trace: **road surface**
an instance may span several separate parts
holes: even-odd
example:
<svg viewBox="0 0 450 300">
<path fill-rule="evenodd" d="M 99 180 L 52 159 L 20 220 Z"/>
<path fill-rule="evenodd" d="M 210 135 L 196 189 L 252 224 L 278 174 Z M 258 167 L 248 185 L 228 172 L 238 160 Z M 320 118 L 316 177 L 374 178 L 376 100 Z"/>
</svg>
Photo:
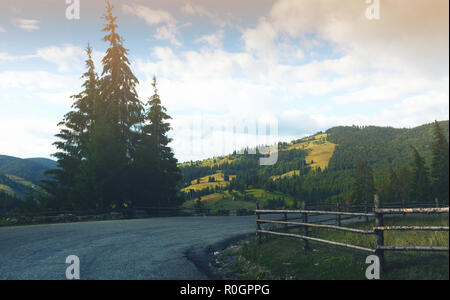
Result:
<svg viewBox="0 0 450 300">
<path fill-rule="evenodd" d="M 227 241 L 255 233 L 255 216 L 243 217 L 183 217 L 91 222 L 10 227 L 0 227 L 0 279 L 47 279 L 51 280 L 66 279 L 65 272 L 67 267 L 66 258 L 72 254 L 80 258 L 80 279 L 176 279 L 183 280 L 210 279 L 214 276 L 208 272 L 208 263 L 211 258 L 208 254 L 211 250 L 225 246 Z M 310 221 L 328 218 L 331 216 L 311 216 Z M 281 219 L 281 216 L 270 216 L 274 219 Z"/>
<path fill-rule="evenodd" d="M 66 256 L 77 255 L 80 259 L 80 279 L 210 279 L 206 272 L 188 256 L 202 255 L 202 250 L 209 246 L 237 236 L 254 233 L 255 227 L 255 216 L 246 217 L 195 217 L 161 218 L 62 224 L 11 227 L 0 228 L 0 279 L 65 279 L 66 263 Z"/>
</svg>

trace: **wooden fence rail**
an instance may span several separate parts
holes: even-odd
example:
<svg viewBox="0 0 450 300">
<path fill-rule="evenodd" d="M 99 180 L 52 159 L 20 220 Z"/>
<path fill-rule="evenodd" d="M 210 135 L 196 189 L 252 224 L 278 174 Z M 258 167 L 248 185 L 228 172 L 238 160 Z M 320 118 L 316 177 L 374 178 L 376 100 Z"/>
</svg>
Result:
<svg viewBox="0 0 450 300">
<path fill-rule="evenodd" d="M 449 207 L 440 207 L 439 201 L 436 200 L 434 207 L 427 207 L 405 208 L 405 203 L 398 208 L 382 208 L 378 195 L 374 195 L 374 205 L 370 213 L 367 204 L 359 207 L 364 208 L 364 212 L 349 212 L 338 205 L 335 207 L 335 211 L 306 209 L 306 204 L 302 202 L 302 209 L 285 209 L 277 210 L 259 209 L 258 203 L 255 211 L 256 217 L 256 234 L 259 244 L 263 234 L 302 239 L 305 243 L 305 251 L 309 248 L 308 242 L 311 241 L 374 253 L 379 257 L 381 266 L 384 266 L 385 259 L 384 255 L 385 251 L 415 251 L 448 252 L 450 247 L 422 246 L 396 246 L 384 245 L 384 231 L 449 231 L 449 226 L 384 226 L 384 215 L 429 214 L 440 214 L 449 213 Z M 375 249 L 367 248 L 355 245 L 327 240 L 309 236 L 309 232 L 308 228 L 318 228 L 342 231 L 366 235 L 374 235 L 376 243 Z M 357 217 L 365 217 L 368 222 L 370 217 L 374 217 L 375 223 L 371 230 L 366 230 L 346 227 L 341 224 L 344 219 L 351 219 Z M 308 216 L 313 216 L 323 215 L 334 215 L 334 218 L 318 220 L 321 222 L 329 222 L 335 220 L 336 225 L 320 224 L 316 222 L 308 221 Z M 283 232 L 272 230 L 262 230 L 262 224 L 276 224 L 283 225 Z M 274 214 L 284 216 L 281 220 L 260 219 L 262 215 L 274 215 Z M 303 234 L 288 233 L 288 228 L 298 227 L 303 228 Z M 299 217 L 292 218 L 288 218 L 288 214 L 295 214 Z M 427 204 L 423 204 L 419 206 L 427 206 Z M 294 220 L 301 220 L 301 222 L 293 221 Z"/>
</svg>

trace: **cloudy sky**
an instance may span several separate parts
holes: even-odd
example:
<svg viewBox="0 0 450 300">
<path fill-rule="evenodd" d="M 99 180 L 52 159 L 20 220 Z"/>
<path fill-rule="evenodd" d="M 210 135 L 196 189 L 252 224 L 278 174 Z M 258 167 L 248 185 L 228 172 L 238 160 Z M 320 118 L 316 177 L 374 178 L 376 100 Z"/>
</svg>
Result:
<svg viewBox="0 0 450 300">
<path fill-rule="evenodd" d="M 366 12 L 370 5 L 364 0 L 113 0 L 120 30 L 129 52 L 133 70 L 140 81 L 138 91 L 143 102 L 152 94 L 150 80 L 155 74 L 159 82 L 159 93 L 173 120 L 174 149 L 181 162 L 230 152 L 239 136 L 230 124 L 255 123 L 259 119 L 269 117 L 277 121 L 277 139 L 287 141 L 338 125 L 378 125 L 400 127 L 411 127 L 436 120 L 449 119 L 449 0 L 381 0 L 379 19 L 367 19 Z M 0 0 L 0 154 L 22 157 L 48 157 L 56 150 L 51 145 L 58 130 L 56 125 L 70 108 L 70 95 L 79 92 L 85 57 L 83 51 L 88 42 L 94 46 L 97 71 L 101 73 L 100 61 L 106 48 L 101 40 L 104 8 L 103 0 L 80 0 L 80 19 L 67 19 L 67 0 Z"/>
</svg>

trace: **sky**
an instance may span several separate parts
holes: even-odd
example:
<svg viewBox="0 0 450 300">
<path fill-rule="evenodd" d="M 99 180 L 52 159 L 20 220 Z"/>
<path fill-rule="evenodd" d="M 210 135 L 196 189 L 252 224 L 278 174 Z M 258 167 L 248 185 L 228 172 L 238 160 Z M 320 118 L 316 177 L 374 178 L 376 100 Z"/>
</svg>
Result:
<svg viewBox="0 0 450 300">
<path fill-rule="evenodd" d="M 125 47 L 129 50 L 132 69 L 140 82 L 137 90 L 142 101 L 146 102 L 153 92 L 151 82 L 153 76 L 157 76 L 159 96 L 173 119 L 171 135 L 176 156 L 181 161 L 195 160 L 225 154 L 244 146 L 297 139 L 339 125 L 372 125 L 408 128 L 438 120 L 449 120 L 449 0 L 443 0 L 204 0 L 111 0 Z M 101 60 L 107 47 L 101 31 L 105 6 L 103 0 L 0 0 L 0 154 L 22 157 L 50 157 L 56 150 L 52 144 L 58 131 L 58 123 L 71 108 L 70 96 L 81 91 L 81 75 L 84 71 L 85 47 L 89 42 L 93 47 L 97 73 L 102 71 Z M 78 19 L 76 4 L 80 3 Z"/>
</svg>

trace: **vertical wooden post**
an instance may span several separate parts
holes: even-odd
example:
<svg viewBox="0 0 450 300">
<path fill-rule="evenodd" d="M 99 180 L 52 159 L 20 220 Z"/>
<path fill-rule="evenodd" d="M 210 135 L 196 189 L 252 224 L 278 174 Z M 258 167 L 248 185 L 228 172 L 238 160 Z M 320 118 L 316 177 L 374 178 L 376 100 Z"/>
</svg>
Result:
<svg viewBox="0 0 450 300">
<path fill-rule="evenodd" d="M 341 226 L 341 216 L 340 214 L 336 214 L 336 224 L 337 226 Z M 340 205 L 338 202 L 336 205 L 336 212 L 340 212 Z"/>
<path fill-rule="evenodd" d="M 287 219 L 287 214 L 285 211 L 283 219 L 285 223 L 286 221 L 287 223 L 288 217 Z M 286 224 L 284 224 L 284 228 L 285 232 L 288 232 L 288 225 Z M 286 207 L 284 207 L 284 210 L 286 210 Z"/>
<path fill-rule="evenodd" d="M 258 244 L 261 244 L 261 234 L 257 231 L 261 230 L 261 226 L 259 222 L 258 221 L 260 220 L 260 216 L 259 212 L 256 212 L 256 231 L 257 229 L 256 235 L 258 242 Z M 256 205 L 256 209 L 259 210 L 259 204 L 257 201 Z"/>
<path fill-rule="evenodd" d="M 308 214 L 304 212 L 303 214 L 302 212 L 302 222 L 304 223 L 308 223 Z M 309 250 L 309 242 L 308 240 L 304 240 L 304 250 Z M 303 226 L 303 234 L 304 236 L 308 236 L 308 228 L 307 226 Z M 307 208 L 307 206 L 305 200 L 302 204 L 302 210 L 306 210 Z"/>
<path fill-rule="evenodd" d="M 369 212 L 369 210 L 368 201 L 365 201 L 365 213 L 368 214 Z M 366 223 L 370 222 L 369 221 L 369 216 L 364 217 L 366 218 Z"/>
<path fill-rule="evenodd" d="M 439 201 L 437 197 L 435 199 L 436 208 L 439 208 Z"/>
<path fill-rule="evenodd" d="M 376 238 L 376 246 L 377 248 L 375 254 L 379 258 L 380 262 L 381 272 L 384 268 L 385 259 L 384 254 L 384 250 L 378 248 L 384 246 L 384 231 L 382 230 L 375 230 Z M 378 195 L 374 196 L 375 219 L 375 225 L 376 227 L 380 227 L 384 226 L 383 214 L 376 211 L 382 207 L 382 205 Z"/>
</svg>

